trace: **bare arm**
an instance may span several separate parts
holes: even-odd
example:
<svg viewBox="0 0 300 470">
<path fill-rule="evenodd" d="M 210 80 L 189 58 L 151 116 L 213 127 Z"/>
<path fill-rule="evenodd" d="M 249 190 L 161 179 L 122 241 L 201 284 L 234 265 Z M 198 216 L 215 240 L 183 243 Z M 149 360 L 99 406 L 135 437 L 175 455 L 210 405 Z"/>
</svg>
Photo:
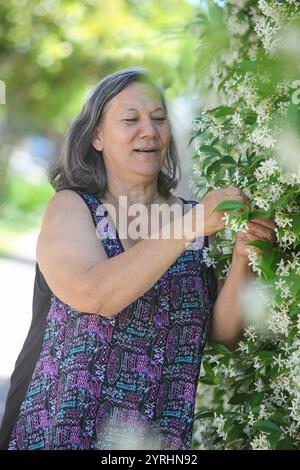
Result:
<svg viewBox="0 0 300 470">
<path fill-rule="evenodd" d="M 235 257 L 233 256 L 231 268 L 230 269 L 226 280 L 218 281 L 218 296 L 214 305 L 212 316 L 212 323 L 209 338 L 209 342 L 214 342 L 221 343 L 231 349 L 234 349 L 241 337 L 242 331 L 244 326 L 241 313 L 240 293 L 245 283 L 255 276 L 253 272 L 246 261 L 242 264 L 236 261 Z"/>
<path fill-rule="evenodd" d="M 197 236 L 203 235 L 202 227 L 196 227 L 196 215 L 201 205 L 197 205 L 183 216 L 179 217 L 168 224 L 170 228 L 170 238 L 162 239 L 160 230 L 158 239 L 151 238 L 143 240 L 119 255 L 108 259 L 104 249 L 96 234 L 96 230 L 88 208 L 80 196 L 73 191 L 63 190 L 55 194 L 48 204 L 45 213 L 37 245 L 37 258 L 39 266 L 52 292 L 65 303 L 82 312 L 98 314 L 102 316 L 112 316 L 118 313 L 150 289 L 155 283 L 186 248 L 191 241 L 185 233 L 182 238 L 175 238 L 174 234 L 181 230 L 182 224 L 193 229 Z M 216 190 L 209 193 L 203 200 L 205 225 L 204 235 L 213 233 L 223 228 L 224 223 L 221 219 L 222 213 L 212 213 L 212 209 L 220 202 L 233 196 L 238 199 L 243 200 L 236 188 L 229 188 L 225 190 Z"/>
<path fill-rule="evenodd" d="M 172 238 L 172 230 L 170 239 L 145 239 L 119 255 L 108 259 L 104 249 L 96 234 L 96 229 L 88 209 L 79 195 L 72 191 L 64 190 L 55 194 L 49 203 L 46 209 L 37 245 L 37 259 L 40 267 L 50 288 L 56 296 L 76 310 L 107 316 L 111 316 L 119 312 L 152 287 L 155 283 L 184 250 L 188 241 L 184 238 L 178 239 Z M 183 223 L 181 217 L 169 225 Z"/>
</svg>

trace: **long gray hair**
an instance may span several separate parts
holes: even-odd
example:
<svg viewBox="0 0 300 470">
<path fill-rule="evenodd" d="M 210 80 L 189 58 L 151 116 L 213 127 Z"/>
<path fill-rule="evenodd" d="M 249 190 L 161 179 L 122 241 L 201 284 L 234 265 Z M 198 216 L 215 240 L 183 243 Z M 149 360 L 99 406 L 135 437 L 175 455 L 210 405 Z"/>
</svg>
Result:
<svg viewBox="0 0 300 470">
<path fill-rule="evenodd" d="M 64 189 L 78 189 L 99 197 L 104 196 L 107 186 L 107 180 L 104 160 L 101 151 L 97 151 L 92 145 L 92 141 L 95 128 L 101 121 L 105 105 L 115 96 L 119 93 L 130 83 L 135 81 L 150 84 L 159 94 L 166 114 L 167 109 L 163 91 L 146 69 L 139 67 L 132 67 L 117 71 L 103 78 L 88 95 L 81 111 L 72 123 L 67 133 L 60 157 L 48 168 L 48 178 L 50 183 L 56 191 Z M 158 191 L 162 197 L 169 197 L 171 189 L 176 188 L 181 177 L 181 170 L 176 146 L 172 132 L 167 154 L 163 166 L 158 174 Z"/>
</svg>

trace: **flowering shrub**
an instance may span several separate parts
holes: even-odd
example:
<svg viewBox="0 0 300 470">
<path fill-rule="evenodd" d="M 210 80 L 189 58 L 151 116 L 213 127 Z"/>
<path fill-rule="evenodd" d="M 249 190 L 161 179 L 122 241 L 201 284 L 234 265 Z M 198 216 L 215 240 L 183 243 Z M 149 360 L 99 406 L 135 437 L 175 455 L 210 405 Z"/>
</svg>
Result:
<svg viewBox="0 0 300 470">
<path fill-rule="evenodd" d="M 224 280 L 230 268 L 232 251 L 237 231 L 245 229 L 250 218 L 267 217 L 275 220 L 277 241 L 274 247 L 261 240 L 249 243 L 249 262 L 257 277 L 241 294 L 245 325 L 242 339 L 236 350 L 229 350 L 223 345 L 210 343 L 207 347 L 201 373 L 193 443 L 195 449 L 300 449 L 300 186 L 300 2 L 295 0 L 230 0 L 221 7 L 210 1 L 208 11 L 200 12 L 198 18 L 200 33 L 199 63 L 211 63 L 206 80 L 212 90 L 216 90 L 217 106 L 206 109 L 194 119 L 194 130 L 191 140 L 195 147 L 192 186 L 197 194 L 224 187 L 239 187 L 250 199 L 250 205 L 246 207 L 232 201 L 224 202 L 219 208 L 225 211 L 225 228 L 217 234 L 215 242 L 205 249 L 205 260 L 208 266 L 213 266 L 218 277 Z M 222 38 L 222 44 L 216 44 L 217 37 Z"/>
</svg>

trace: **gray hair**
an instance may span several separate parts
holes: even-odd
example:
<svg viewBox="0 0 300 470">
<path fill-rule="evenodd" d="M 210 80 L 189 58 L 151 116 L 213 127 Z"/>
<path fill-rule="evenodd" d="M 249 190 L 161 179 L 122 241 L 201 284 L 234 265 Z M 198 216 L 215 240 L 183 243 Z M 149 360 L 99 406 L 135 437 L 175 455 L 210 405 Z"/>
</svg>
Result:
<svg viewBox="0 0 300 470">
<path fill-rule="evenodd" d="M 99 197 L 103 196 L 107 188 L 107 179 L 104 161 L 101 151 L 97 151 L 92 145 L 94 131 L 101 121 L 104 109 L 111 99 L 119 93 L 130 83 L 136 81 L 151 85 L 159 94 L 166 114 L 167 108 L 162 88 L 156 82 L 149 72 L 145 69 L 140 67 L 132 67 L 120 70 L 105 77 L 94 87 L 88 95 L 81 111 L 72 123 L 67 133 L 60 157 L 48 168 L 48 178 L 50 183 L 56 191 L 64 189 L 78 189 Z M 166 158 L 162 167 L 158 174 L 158 191 L 162 197 L 169 197 L 171 189 L 176 188 L 181 177 L 181 170 L 177 150 L 172 131 Z"/>
</svg>

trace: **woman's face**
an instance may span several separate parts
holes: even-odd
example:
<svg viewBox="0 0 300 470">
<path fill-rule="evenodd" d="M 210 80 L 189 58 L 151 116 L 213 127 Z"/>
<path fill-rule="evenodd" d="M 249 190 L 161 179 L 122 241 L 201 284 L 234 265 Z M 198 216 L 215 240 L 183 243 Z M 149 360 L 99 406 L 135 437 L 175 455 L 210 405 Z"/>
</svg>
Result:
<svg viewBox="0 0 300 470">
<path fill-rule="evenodd" d="M 170 124 L 158 93 L 150 86 L 136 82 L 132 82 L 109 102 L 104 112 L 101 124 L 96 130 L 93 146 L 102 152 L 107 172 L 130 180 L 138 176 L 152 179 L 156 177 L 162 166 L 167 153 L 171 137 L 171 131 Z M 148 152 L 142 150 L 148 148 Z"/>
</svg>

